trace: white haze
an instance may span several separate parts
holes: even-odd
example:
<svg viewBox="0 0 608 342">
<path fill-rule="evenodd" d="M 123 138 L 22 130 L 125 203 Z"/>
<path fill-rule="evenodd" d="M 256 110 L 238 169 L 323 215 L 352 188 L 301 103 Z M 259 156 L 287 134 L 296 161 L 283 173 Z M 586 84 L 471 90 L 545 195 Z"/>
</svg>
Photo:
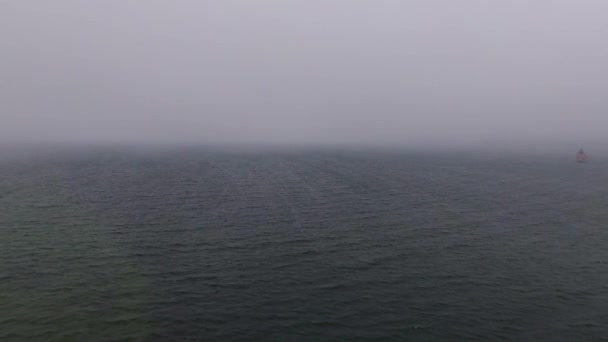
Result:
<svg viewBox="0 0 608 342">
<path fill-rule="evenodd" d="M 457 146 L 509 144 L 519 146 L 547 143 L 604 143 L 608 125 L 608 44 L 608 2 L 602 0 L 288 0 L 56 0 L 52 1 L 4 0 L 0 3 L 0 142 L 161 143 L 369 144 Z"/>
</svg>

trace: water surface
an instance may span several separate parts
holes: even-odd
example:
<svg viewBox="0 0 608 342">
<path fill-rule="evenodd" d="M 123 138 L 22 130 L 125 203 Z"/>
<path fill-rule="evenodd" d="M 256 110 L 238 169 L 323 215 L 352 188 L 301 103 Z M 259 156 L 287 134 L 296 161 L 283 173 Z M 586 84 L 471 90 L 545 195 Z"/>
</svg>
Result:
<svg viewBox="0 0 608 342">
<path fill-rule="evenodd" d="M 144 153 L 98 150 L 0 162 L 0 339 L 4 341 L 209 340 L 484 340 L 588 340 L 608 337 L 608 164 L 598 161 L 580 166 L 569 158 L 368 151 L 232 151 L 184 149 Z"/>
</svg>

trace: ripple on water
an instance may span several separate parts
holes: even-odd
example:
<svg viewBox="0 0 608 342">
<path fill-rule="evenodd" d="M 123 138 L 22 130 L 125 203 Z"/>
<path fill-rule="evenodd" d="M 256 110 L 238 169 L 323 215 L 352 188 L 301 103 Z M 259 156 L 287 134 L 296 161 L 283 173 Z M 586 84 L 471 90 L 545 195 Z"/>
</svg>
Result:
<svg viewBox="0 0 608 342">
<path fill-rule="evenodd" d="M 600 340 L 608 335 L 606 315 L 608 272 L 608 232 L 601 224 L 608 221 L 606 173 L 608 166 L 598 162 L 581 167 L 555 161 L 502 156 L 491 160 L 465 156 L 348 152 L 214 152 L 202 151 L 149 155 L 105 153 L 66 160 L 0 164 L 0 271 L 1 341 L 45 340 L 181 340 Z"/>
</svg>

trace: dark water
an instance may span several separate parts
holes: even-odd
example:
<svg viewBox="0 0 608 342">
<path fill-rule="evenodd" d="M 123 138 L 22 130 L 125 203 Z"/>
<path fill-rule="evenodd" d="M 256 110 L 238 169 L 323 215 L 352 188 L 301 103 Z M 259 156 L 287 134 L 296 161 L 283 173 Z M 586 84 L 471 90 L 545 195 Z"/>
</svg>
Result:
<svg viewBox="0 0 608 342">
<path fill-rule="evenodd" d="M 608 164 L 597 161 L 579 166 L 571 158 L 421 154 L 390 152 L 305 151 L 293 152 L 224 152 L 186 150 L 149 153 L 98 151 L 0 163 L 0 341 L 215 340 L 499 340 L 598 340 L 608 336 Z"/>
</svg>

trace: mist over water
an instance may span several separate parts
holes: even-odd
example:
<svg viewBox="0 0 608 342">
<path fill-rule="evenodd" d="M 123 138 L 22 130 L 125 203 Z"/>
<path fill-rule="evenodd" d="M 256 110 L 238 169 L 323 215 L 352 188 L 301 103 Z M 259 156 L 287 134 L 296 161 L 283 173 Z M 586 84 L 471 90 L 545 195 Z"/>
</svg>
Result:
<svg viewBox="0 0 608 342">
<path fill-rule="evenodd" d="M 608 75 L 606 0 L 466 0 L 289 0 L 169 0 L 38 1 L 4 0 L 0 6 L 0 313 L 0 341 L 27 341 L 340 340 L 600 340 L 608 336 L 607 314 L 608 172 Z M 584 147 L 590 162 L 575 163 L 575 152 Z"/>
<path fill-rule="evenodd" d="M 608 25 L 603 15 L 608 8 L 604 1 L 522 0 L 491 2 L 474 0 L 461 3 L 446 0 L 382 1 L 246 1 L 126 1 L 115 0 L 88 2 L 65 0 L 42 3 L 6 0 L 0 13 L 0 38 L 4 47 L 0 70 L 3 76 L 0 96 L 1 142 L 252 144 L 337 144 L 463 147 L 519 143 L 526 145 L 561 143 L 587 146 L 589 142 L 606 142 L 605 129 L 608 125 L 606 95 L 608 49 L 604 43 Z"/>
</svg>

